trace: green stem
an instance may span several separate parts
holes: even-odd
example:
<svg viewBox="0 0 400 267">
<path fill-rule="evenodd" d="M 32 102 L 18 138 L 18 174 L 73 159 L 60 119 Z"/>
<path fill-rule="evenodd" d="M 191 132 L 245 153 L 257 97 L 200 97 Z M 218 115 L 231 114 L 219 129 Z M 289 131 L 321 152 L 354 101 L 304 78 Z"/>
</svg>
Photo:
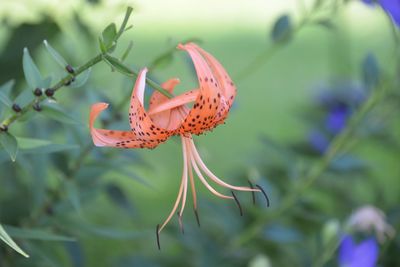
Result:
<svg viewBox="0 0 400 267">
<path fill-rule="evenodd" d="M 284 198 L 281 205 L 271 213 L 264 213 L 253 222 L 234 242 L 234 246 L 240 246 L 247 242 L 259 234 L 266 225 L 286 212 L 295 205 L 299 197 L 309 188 L 313 185 L 316 181 L 325 171 L 329 166 L 333 159 L 335 159 L 351 138 L 353 134 L 367 113 L 379 102 L 384 92 L 383 88 L 382 88 L 375 91 L 371 96 L 352 117 L 344 130 L 340 134 L 335 137 L 323 158 L 314 164 L 309 170 L 303 179 L 301 179 L 301 184 Z"/>
<path fill-rule="evenodd" d="M 137 72 L 133 70 L 118 59 L 107 54 L 105 54 L 103 59 L 116 69 L 118 71 L 125 75 L 137 77 L 138 73 Z M 164 89 L 157 83 L 150 79 L 150 78 L 146 77 L 146 83 L 155 90 L 167 97 L 171 98 L 175 96 L 173 95 Z"/>
</svg>

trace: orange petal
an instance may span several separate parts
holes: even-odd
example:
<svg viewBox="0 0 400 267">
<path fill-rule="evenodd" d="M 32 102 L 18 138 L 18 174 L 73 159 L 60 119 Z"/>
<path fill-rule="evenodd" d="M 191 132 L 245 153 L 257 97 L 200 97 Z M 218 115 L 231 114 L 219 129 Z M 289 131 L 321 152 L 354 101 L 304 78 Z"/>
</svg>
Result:
<svg viewBox="0 0 400 267">
<path fill-rule="evenodd" d="M 139 140 L 143 141 L 145 147 L 154 148 L 159 144 L 167 140 L 168 137 L 175 133 L 166 129 L 155 124 L 145 110 L 143 104 L 144 93 L 146 82 L 146 77 L 147 69 L 145 68 L 140 71 L 135 84 L 131 98 L 129 113 L 129 120 L 131 128 Z"/>
<path fill-rule="evenodd" d="M 233 103 L 234 99 L 236 95 L 236 88 L 230 77 L 226 71 L 220 63 L 210 54 L 204 50 L 194 43 L 190 43 L 189 45 L 195 48 L 206 60 L 208 64 L 211 68 L 214 74 L 217 79 L 216 83 L 219 84 L 219 88 L 222 95 L 220 99 L 220 104 L 217 115 L 215 119 L 218 123 L 223 122 L 227 115 Z"/>
<path fill-rule="evenodd" d="M 108 103 L 97 103 L 92 105 L 90 115 L 90 129 L 92 138 L 95 145 L 98 146 L 122 147 L 127 148 L 134 148 L 141 147 L 142 142 L 137 140 L 135 134 L 130 131 L 124 131 L 112 130 L 100 129 L 94 128 L 94 123 L 96 119 L 101 112 L 108 107 Z"/>
<path fill-rule="evenodd" d="M 214 127 L 215 127 L 214 120 L 218 112 L 218 108 L 221 94 L 215 77 L 207 63 L 194 46 L 190 45 L 183 45 L 179 44 L 178 48 L 187 51 L 192 59 L 197 73 L 199 84 L 199 93 L 193 106 L 188 115 L 185 119 L 181 127 L 180 132 L 182 134 L 186 133 L 199 134 Z"/>
<path fill-rule="evenodd" d="M 148 110 L 149 115 L 151 115 L 178 107 L 194 101 L 197 99 L 199 92 L 198 88 L 193 90 L 189 91 L 182 94 L 169 99 L 161 94 L 157 92 L 153 93 L 155 94 L 157 93 L 161 95 L 160 97 L 164 97 L 165 99 L 164 101 L 160 101 L 152 105 L 152 102 L 150 102 L 149 111 Z"/>
</svg>

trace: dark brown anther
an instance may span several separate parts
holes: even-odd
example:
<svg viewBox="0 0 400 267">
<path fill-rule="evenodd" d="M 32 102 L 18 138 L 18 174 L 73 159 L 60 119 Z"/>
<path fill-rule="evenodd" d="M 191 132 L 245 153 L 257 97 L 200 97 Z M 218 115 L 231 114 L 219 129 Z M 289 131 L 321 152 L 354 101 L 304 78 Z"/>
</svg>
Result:
<svg viewBox="0 0 400 267">
<path fill-rule="evenodd" d="M 33 92 L 35 96 L 39 96 L 38 97 L 42 95 L 42 89 L 40 88 L 36 88 Z"/>
<path fill-rule="evenodd" d="M 75 72 L 74 68 L 70 65 L 68 64 L 65 68 L 68 73 L 72 74 L 76 73 Z"/>
<path fill-rule="evenodd" d="M 181 229 L 182 234 L 184 234 L 184 229 L 183 224 L 182 217 L 180 213 L 181 212 L 177 212 L 179 225 L 180 227 L 180 231 Z"/>
<path fill-rule="evenodd" d="M 243 213 L 242 208 L 238 199 L 232 190 L 231 193 L 239 209 L 240 215 L 241 216 L 243 216 Z"/>
<path fill-rule="evenodd" d="M 255 193 L 254 191 L 251 191 L 252 195 L 252 200 L 254 206 L 256 204 L 256 200 Z M 251 189 L 254 189 L 254 187 L 250 180 L 248 180 L 249 185 Z"/>
<path fill-rule="evenodd" d="M 47 88 L 45 91 L 45 95 L 49 97 L 52 97 L 54 95 L 55 91 L 55 90 L 51 88 Z"/>
<path fill-rule="evenodd" d="M 18 104 L 14 103 L 12 106 L 12 109 L 17 113 L 21 112 L 22 110 L 20 106 Z"/>
<path fill-rule="evenodd" d="M 265 198 L 267 202 L 267 207 L 271 206 L 270 205 L 270 202 L 268 197 L 266 193 L 262 187 L 260 185 L 256 184 L 256 187 L 260 189 Z"/>
<path fill-rule="evenodd" d="M 156 229 L 156 238 L 158 249 L 161 250 L 159 236 L 159 224 L 157 224 Z"/>
<path fill-rule="evenodd" d="M 195 207 L 194 211 L 196 219 L 198 226 L 198 227 L 202 226 L 200 224 L 200 221 L 197 209 Z"/>
<path fill-rule="evenodd" d="M 39 112 L 43 109 L 41 108 L 39 103 L 35 103 L 33 106 L 33 108 L 36 112 L 37 111 Z"/>
<path fill-rule="evenodd" d="M 7 132 L 8 130 L 8 126 L 6 125 L 1 125 L 0 127 L 0 131 L 3 132 Z"/>
</svg>

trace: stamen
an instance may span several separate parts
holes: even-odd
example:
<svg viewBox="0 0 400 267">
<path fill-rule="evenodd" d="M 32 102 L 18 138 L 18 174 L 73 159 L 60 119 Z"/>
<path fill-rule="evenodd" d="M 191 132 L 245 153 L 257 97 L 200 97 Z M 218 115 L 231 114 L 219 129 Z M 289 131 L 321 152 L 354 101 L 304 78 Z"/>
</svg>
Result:
<svg viewBox="0 0 400 267">
<path fill-rule="evenodd" d="M 180 187 L 177 198 L 172 210 L 169 215 L 165 221 L 161 226 L 159 230 L 161 232 L 162 230 L 167 224 L 175 213 L 181 200 L 185 183 L 185 180 L 187 183 L 187 159 L 188 155 L 186 150 L 186 146 L 184 140 L 184 138 L 182 138 L 182 142 L 183 158 L 184 162 L 182 179 Z"/>
<path fill-rule="evenodd" d="M 178 216 L 178 220 L 181 232 L 182 232 L 183 235 L 184 233 L 184 229 L 183 225 L 182 216 L 180 212 L 178 210 L 177 214 Z"/>
<path fill-rule="evenodd" d="M 210 171 L 202 160 L 195 146 L 194 141 L 190 138 L 189 143 L 191 147 L 192 154 L 194 157 L 196 162 L 204 173 L 212 180 L 218 184 L 222 186 L 233 190 L 244 191 L 252 191 L 259 192 L 260 190 L 252 188 L 236 186 L 231 185 L 221 180 L 214 174 Z"/>
<path fill-rule="evenodd" d="M 156 229 L 156 239 L 157 245 L 159 250 L 161 250 L 160 245 L 159 234 L 160 230 L 159 232 L 159 226 L 161 225 L 157 224 Z"/>
<path fill-rule="evenodd" d="M 221 198 L 229 199 L 233 199 L 233 197 L 227 196 L 220 193 L 215 190 L 205 179 L 199 169 L 192 155 L 190 155 L 191 161 L 192 161 L 192 165 L 196 173 L 201 181 L 207 188 L 212 193 L 217 196 Z"/>
<path fill-rule="evenodd" d="M 198 213 L 197 209 L 194 209 L 195 216 L 197 221 L 198 227 L 200 227 L 200 222 Z"/>
<path fill-rule="evenodd" d="M 270 202 L 268 197 L 266 193 L 262 187 L 260 185 L 256 184 L 256 188 L 257 186 L 261 191 L 265 198 L 267 202 L 267 207 L 271 206 L 270 205 Z"/>
<path fill-rule="evenodd" d="M 235 192 L 231 191 L 233 197 L 238 207 L 240 212 L 240 216 L 243 216 L 243 213 L 242 208 L 238 199 L 234 193 Z"/>
<path fill-rule="evenodd" d="M 254 191 L 252 191 L 252 200 L 254 206 L 256 204 L 256 200 Z M 254 187 L 250 180 L 248 180 L 248 182 L 250 186 L 251 189 L 254 189 Z"/>
</svg>

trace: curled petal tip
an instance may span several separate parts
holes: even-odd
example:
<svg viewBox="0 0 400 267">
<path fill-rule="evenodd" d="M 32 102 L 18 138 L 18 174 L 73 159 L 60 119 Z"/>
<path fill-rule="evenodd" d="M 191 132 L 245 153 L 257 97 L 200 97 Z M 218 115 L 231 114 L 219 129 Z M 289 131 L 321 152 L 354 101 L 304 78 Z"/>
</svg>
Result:
<svg viewBox="0 0 400 267">
<path fill-rule="evenodd" d="M 179 49 L 183 50 L 185 47 L 183 46 L 186 46 L 181 43 L 180 42 L 177 46 L 177 49 Z"/>
</svg>

